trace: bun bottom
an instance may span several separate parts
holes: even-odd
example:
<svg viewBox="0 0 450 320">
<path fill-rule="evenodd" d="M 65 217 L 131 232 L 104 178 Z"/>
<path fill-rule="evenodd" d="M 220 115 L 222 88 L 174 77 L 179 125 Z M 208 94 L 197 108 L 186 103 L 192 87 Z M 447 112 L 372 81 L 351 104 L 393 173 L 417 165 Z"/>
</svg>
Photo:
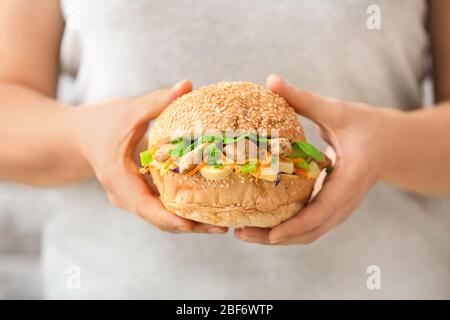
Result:
<svg viewBox="0 0 450 320">
<path fill-rule="evenodd" d="M 238 228 L 247 226 L 260 227 L 273 227 L 296 215 L 299 211 L 308 202 L 314 186 L 315 180 L 307 179 L 302 176 L 282 174 L 278 184 L 264 180 L 257 180 L 248 175 L 242 176 L 233 173 L 224 180 L 208 180 L 197 174 L 193 176 L 185 176 L 169 172 L 163 175 L 160 174 L 158 169 L 151 168 L 151 173 L 153 180 L 159 191 L 161 200 L 167 210 L 182 217 L 192 220 L 213 225 Z"/>
<path fill-rule="evenodd" d="M 206 207 L 193 204 L 181 208 L 176 204 L 166 203 L 165 206 L 169 211 L 187 219 L 218 226 L 241 228 L 246 226 L 261 227 L 273 227 L 290 218 L 296 215 L 303 206 L 303 204 L 298 202 L 283 205 L 276 209 L 269 212 L 259 211 L 254 209 L 232 208 L 228 207 L 222 208 Z"/>
</svg>

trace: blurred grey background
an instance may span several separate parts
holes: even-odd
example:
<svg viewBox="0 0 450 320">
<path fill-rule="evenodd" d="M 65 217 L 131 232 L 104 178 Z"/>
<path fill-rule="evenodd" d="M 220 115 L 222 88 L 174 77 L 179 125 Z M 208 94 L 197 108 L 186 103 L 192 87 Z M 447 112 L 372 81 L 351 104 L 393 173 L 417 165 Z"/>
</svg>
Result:
<svg viewBox="0 0 450 320">
<path fill-rule="evenodd" d="M 51 198 L 53 194 L 51 189 L 38 189 L 0 181 L 0 299 L 34 299 L 42 297 L 42 293 L 40 279 L 39 258 L 40 252 L 40 240 L 41 228 L 45 220 L 52 215 Z"/>
</svg>

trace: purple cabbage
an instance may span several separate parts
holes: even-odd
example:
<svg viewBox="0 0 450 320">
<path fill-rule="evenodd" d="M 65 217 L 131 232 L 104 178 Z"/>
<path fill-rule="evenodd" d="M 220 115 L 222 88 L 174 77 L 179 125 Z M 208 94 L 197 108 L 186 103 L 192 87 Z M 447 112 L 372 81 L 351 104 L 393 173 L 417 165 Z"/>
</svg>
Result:
<svg viewBox="0 0 450 320">
<path fill-rule="evenodd" d="M 281 178 L 281 176 L 282 175 L 278 174 L 276 179 L 274 181 L 274 183 L 273 181 L 275 187 L 277 187 L 279 185 Z"/>
</svg>

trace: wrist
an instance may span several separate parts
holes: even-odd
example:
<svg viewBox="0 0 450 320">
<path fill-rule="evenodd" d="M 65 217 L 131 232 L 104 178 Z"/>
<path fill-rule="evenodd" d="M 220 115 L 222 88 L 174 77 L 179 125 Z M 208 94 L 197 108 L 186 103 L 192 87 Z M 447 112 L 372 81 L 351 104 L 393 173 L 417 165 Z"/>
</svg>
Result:
<svg viewBox="0 0 450 320">
<path fill-rule="evenodd" d="M 391 180 L 394 175 L 402 169 L 402 164 L 404 164 L 404 150 L 406 149 L 404 144 L 409 142 L 405 138 L 405 134 L 407 131 L 408 115 L 406 112 L 393 109 L 382 109 L 380 112 L 380 123 L 378 129 L 380 135 L 377 140 L 379 144 L 378 151 L 378 174 L 379 180 Z"/>
<path fill-rule="evenodd" d="M 68 167 L 70 167 L 78 178 L 86 178 L 92 176 L 93 172 L 92 168 L 84 151 L 82 139 L 80 139 L 82 127 L 79 123 L 83 123 L 82 119 L 79 119 L 79 115 L 78 108 L 66 107 L 61 115 L 61 122 L 65 129 L 66 135 L 63 142 L 66 146 L 67 154 L 66 158 Z"/>
</svg>

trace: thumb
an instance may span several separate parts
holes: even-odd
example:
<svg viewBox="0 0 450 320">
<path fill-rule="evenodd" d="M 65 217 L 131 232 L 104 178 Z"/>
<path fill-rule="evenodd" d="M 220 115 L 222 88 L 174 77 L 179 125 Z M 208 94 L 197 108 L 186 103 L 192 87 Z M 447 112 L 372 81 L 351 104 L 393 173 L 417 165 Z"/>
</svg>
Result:
<svg viewBox="0 0 450 320">
<path fill-rule="evenodd" d="M 192 90 L 192 83 L 188 80 L 183 80 L 176 84 L 171 87 L 167 88 L 160 89 L 134 99 L 133 103 L 136 107 L 136 115 L 142 122 L 149 121 L 155 118 L 174 100 L 180 96 Z"/>
<path fill-rule="evenodd" d="M 135 147 L 141 140 L 147 131 L 149 122 L 159 116 L 164 109 L 174 100 L 178 97 L 192 90 L 192 86 L 191 82 L 187 80 L 184 80 L 171 87 L 157 90 L 150 93 L 133 99 L 129 108 L 130 112 L 127 111 L 127 117 L 129 116 L 127 123 L 131 123 L 132 127 L 127 132 L 122 152 L 128 159 L 132 155 Z"/>
<path fill-rule="evenodd" d="M 279 76 L 272 73 L 267 79 L 267 87 L 273 92 L 278 94 L 286 100 L 295 110 L 299 114 L 306 117 L 320 125 L 326 127 L 331 126 L 340 119 L 341 109 L 337 101 L 319 96 L 302 90 L 288 83 Z"/>
</svg>

